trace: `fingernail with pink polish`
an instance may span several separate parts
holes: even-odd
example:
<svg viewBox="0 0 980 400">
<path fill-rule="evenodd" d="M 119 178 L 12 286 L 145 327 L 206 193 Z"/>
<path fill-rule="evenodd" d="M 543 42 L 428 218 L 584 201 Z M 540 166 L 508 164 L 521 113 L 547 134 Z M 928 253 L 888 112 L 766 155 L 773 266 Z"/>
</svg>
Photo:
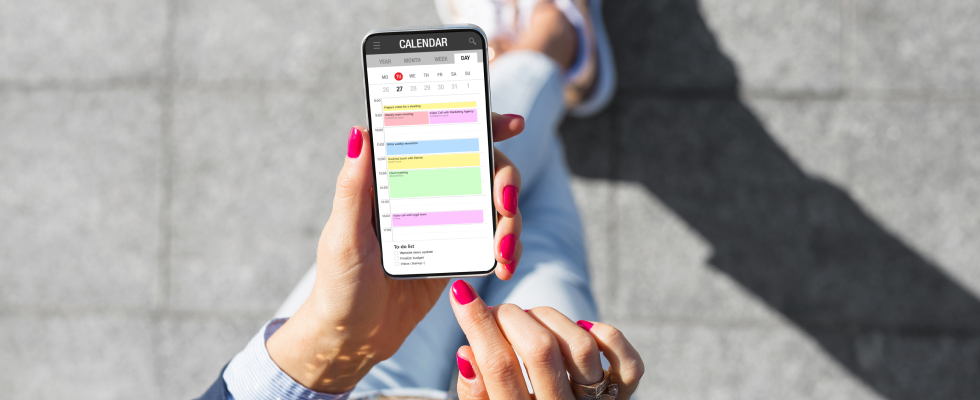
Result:
<svg viewBox="0 0 980 400">
<path fill-rule="evenodd" d="M 511 263 L 512 264 L 502 264 L 505 269 L 506 270 L 511 273 L 513 274 L 515 270 L 514 267 L 515 266 Z"/>
<path fill-rule="evenodd" d="M 524 118 L 523 116 L 516 114 L 503 114 L 506 116 L 511 117 L 509 118 L 519 119 L 523 120 Z"/>
<path fill-rule="evenodd" d="M 348 143 L 347 156 L 350 158 L 358 158 L 363 144 L 362 139 L 362 135 L 359 129 L 355 127 L 352 127 L 349 136 Z"/>
<path fill-rule="evenodd" d="M 508 260 L 513 260 L 514 253 L 516 246 L 516 239 L 513 234 L 508 234 L 502 238 L 500 245 L 500 254 L 503 259 Z"/>
<path fill-rule="evenodd" d="M 463 358 L 457 353 L 457 362 L 460 373 L 465 379 L 470 380 L 475 378 L 475 372 L 473 368 L 471 363 L 467 360 Z"/>
<path fill-rule="evenodd" d="M 512 213 L 516 214 L 517 210 L 517 205 L 518 199 L 516 187 L 509 185 L 503 189 L 503 205 L 504 209 Z"/>
<path fill-rule="evenodd" d="M 469 284 L 462 280 L 458 280 L 453 283 L 451 291 L 454 298 L 462 305 L 468 304 L 474 300 L 478 297 L 476 293 Z"/>
<path fill-rule="evenodd" d="M 584 320 L 580 320 L 576 322 L 577 325 L 588 331 L 590 331 L 594 324 L 588 321 Z"/>
</svg>

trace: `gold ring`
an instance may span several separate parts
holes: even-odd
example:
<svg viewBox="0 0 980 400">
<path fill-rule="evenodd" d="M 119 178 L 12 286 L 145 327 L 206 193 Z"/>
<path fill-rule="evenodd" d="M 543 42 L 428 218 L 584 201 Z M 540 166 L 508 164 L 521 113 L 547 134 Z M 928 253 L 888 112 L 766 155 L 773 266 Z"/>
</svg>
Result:
<svg viewBox="0 0 980 400">
<path fill-rule="evenodd" d="M 618 393 L 618 384 L 610 384 L 610 372 L 603 369 L 603 379 L 598 383 L 590 385 L 583 385 L 570 380 L 573 392 L 578 400 L 615 400 Z"/>
</svg>

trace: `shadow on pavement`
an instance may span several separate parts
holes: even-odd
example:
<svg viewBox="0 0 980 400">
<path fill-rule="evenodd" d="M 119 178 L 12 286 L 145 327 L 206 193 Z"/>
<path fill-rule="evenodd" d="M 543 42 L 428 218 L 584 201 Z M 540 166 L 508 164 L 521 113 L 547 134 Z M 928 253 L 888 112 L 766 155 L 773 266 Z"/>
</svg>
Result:
<svg viewBox="0 0 980 400">
<path fill-rule="evenodd" d="M 605 14 L 617 57 L 620 88 L 612 106 L 603 114 L 587 120 L 567 119 L 561 128 L 572 172 L 581 177 L 640 182 L 702 236 L 715 249 L 710 263 L 737 281 L 808 334 L 843 367 L 889 400 L 977 398 L 980 394 L 980 302 L 948 276 L 880 226 L 847 193 L 832 184 L 805 174 L 768 134 L 762 124 L 736 96 L 738 81 L 733 65 L 718 48 L 702 17 L 696 0 L 659 0 L 643 2 L 607 2 Z"/>
</svg>

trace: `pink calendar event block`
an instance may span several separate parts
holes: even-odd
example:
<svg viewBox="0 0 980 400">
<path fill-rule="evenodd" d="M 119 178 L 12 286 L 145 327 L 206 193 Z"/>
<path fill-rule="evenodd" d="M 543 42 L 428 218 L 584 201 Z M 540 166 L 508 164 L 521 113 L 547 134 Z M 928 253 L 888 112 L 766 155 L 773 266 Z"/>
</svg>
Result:
<svg viewBox="0 0 980 400">
<path fill-rule="evenodd" d="M 397 227 L 440 225 L 479 223 L 483 222 L 483 210 L 468 210 L 462 211 L 427 212 L 392 214 L 392 226 Z"/>
<path fill-rule="evenodd" d="M 409 112 L 393 112 L 384 114 L 384 122 L 385 126 L 419 125 L 429 124 L 429 112 L 423 111 L 411 111 Z"/>
<path fill-rule="evenodd" d="M 453 110 L 444 110 L 430 111 L 429 116 L 429 124 L 462 123 L 477 122 L 477 114 L 476 109 L 457 109 Z"/>
<path fill-rule="evenodd" d="M 451 110 L 417 111 L 395 112 L 384 113 L 384 122 L 385 126 L 401 126 L 416 125 L 435 124 L 464 123 L 477 122 L 477 109 L 454 109 Z"/>
</svg>

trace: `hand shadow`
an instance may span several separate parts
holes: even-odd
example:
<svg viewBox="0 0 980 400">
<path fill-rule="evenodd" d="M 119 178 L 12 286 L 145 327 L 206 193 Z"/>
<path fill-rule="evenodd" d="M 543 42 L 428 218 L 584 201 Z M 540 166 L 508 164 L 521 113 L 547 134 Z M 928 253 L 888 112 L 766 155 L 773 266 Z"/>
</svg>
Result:
<svg viewBox="0 0 980 400">
<path fill-rule="evenodd" d="M 828 182 L 806 175 L 779 146 L 737 95 L 738 78 L 731 62 L 722 54 L 701 16 L 697 0 L 607 1 L 604 12 L 617 60 L 620 83 L 616 99 L 605 113 L 587 120 L 566 119 L 561 130 L 573 175 L 641 183 L 710 243 L 714 250 L 710 265 L 727 274 L 813 338 L 833 359 L 882 396 L 891 400 L 980 398 L 980 301 L 869 217 L 846 192 Z"/>
</svg>

